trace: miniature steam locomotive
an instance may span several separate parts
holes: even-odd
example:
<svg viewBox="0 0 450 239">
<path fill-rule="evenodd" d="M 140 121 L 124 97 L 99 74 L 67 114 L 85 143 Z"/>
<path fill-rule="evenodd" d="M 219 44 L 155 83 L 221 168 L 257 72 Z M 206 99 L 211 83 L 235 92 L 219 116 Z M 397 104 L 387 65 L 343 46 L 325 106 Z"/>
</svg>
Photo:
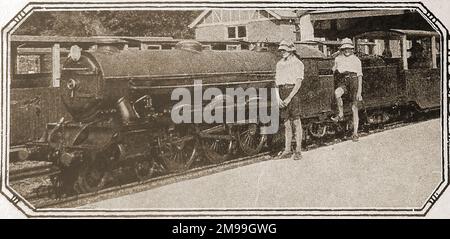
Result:
<svg viewBox="0 0 450 239">
<path fill-rule="evenodd" d="M 30 159 L 51 161 L 61 171 L 52 179 L 54 185 L 64 193 L 84 193 L 99 190 L 115 180 L 121 180 L 126 176 L 143 180 L 159 174 L 186 170 L 194 163 L 204 160 L 211 163 L 220 163 L 236 155 L 253 155 L 276 143 L 276 136 L 261 133 L 262 123 L 246 121 L 230 123 L 174 123 L 170 115 L 175 103 L 171 98 L 171 92 L 178 87 L 193 91 L 195 81 L 202 80 L 203 91 L 211 87 L 222 89 L 239 87 L 272 88 L 276 64 L 280 56 L 270 51 L 221 51 L 202 50 L 202 45 L 194 41 L 182 41 L 172 50 L 145 51 L 135 50 L 100 49 L 73 55 L 63 64 L 60 89 L 62 101 L 71 118 L 48 124 L 46 132 L 39 141 L 27 143 L 27 153 Z M 364 72 L 363 97 L 365 101 L 364 114 L 361 114 L 361 124 L 378 124 L 409 116 L 418 111 L 439 109 L 439 69 L 428 69 L 417 72 L 411 78 L 409 71 L 401 69 L 400 63 L 373 65 L 364 68 L 366 60 L 362 59 Z M 297 44 L 297 51 L 305 66 L 305 78 L 300 89 L 303 125 L 305 129 L 304 140 L 316 139 L 345 130 L 352 122 L 338 125 L 328 120 L 334 109 L 334 86 L 331 68 L 333 61 L 318 50 Z M 201 104 L 200 109 L 211 102 L 207 101 Z M 427 84 L 427 88 L 422 87 L 424 80 Z M 265 103 L 270 106 L 270 97 Z"/>
</svg>

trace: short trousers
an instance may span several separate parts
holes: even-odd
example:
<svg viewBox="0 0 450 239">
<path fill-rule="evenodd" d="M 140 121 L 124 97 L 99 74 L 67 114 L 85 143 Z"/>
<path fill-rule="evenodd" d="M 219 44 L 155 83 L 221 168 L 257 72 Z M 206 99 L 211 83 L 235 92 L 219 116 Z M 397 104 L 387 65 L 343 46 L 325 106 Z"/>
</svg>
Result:
<svg viewBox="0 0 450 239">
<path fill-rule="evenodd" d="M 300 97 L 299 90 L 296 95 L 295 95 L 287 106 L 283 108 L 280 108 L 280 117 L 282 121 L 299 119 L 301 115 L 300 102 Z M 295 85 L 291 84 L 293 85 L 280 85 L 278 86 L 281 100 L 284 100 L 289 96 Z"/>
<path fill-rule="evenodd" d="M 354 104 L 358 103 L 357 97 L 358 83 L 358 78 L 356 74 L 357 73 L 335 73 L 335 83 L 336 89 L 338 88 L 342 88 L 344 92 L 343 99 L 343 100 L 348 102 L 349 103 L 354 103 Z"/>
</svg>

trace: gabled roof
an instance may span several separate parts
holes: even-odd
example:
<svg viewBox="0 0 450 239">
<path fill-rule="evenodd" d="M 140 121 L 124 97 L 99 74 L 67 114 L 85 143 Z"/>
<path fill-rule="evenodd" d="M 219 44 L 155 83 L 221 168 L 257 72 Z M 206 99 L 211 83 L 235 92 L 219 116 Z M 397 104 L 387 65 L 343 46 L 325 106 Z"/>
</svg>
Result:
<svg viewBox="0 0 450 239">
<path fill-rule="evenodd" d="M 302 15 L 308 11 L 302 10 L 282 10 L 276 9 L 270 10 L 266 9 L 262 9 L 269 13 L 270 15 L 279 20 L 284 19 L 294 19 Z M 198 26 L 199 22 L 212 10 L 204 10 L 190 25 L 189 23 L 189 28 L 194 28 L 197 24 Z M 254 10 L 258 10 L 260 9 L 256 9 Z"/>
<path fill-rule="evenodd" d="M 193 28 L 194 27 L 211 11 L 212 10 L 204 10 L 192 23 L 188 25 L 189 28 Z"/>
<path fill-rule="evenodd" d="M 294 19 L 299 17 L 310 11 L 304 10 L 290 9 L 292 10 L 265 10 L 268 12 L 278 19 Z M 279 18 L 276 17 L 279 16 Z"/>
<path fill-rule="evenodd" d="M 296 18 L 296 16 L 297 16 L 295 12 L 291 10 L 266 10 L 266 12 L 267 12 L 277 19 L 285 19 Z"/>
</svg>

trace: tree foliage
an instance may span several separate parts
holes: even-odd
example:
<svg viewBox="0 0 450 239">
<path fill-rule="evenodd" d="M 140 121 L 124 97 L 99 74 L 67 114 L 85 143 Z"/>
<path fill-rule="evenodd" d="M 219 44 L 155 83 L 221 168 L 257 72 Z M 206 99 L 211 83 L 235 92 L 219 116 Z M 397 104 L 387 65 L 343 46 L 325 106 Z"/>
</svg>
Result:
<svg viewBox="0 0 450 239">
<path fill-rule="evenodd" d="M 66 36 L 90 36 L 109 35 L 132 36 L 170 36 L 176 38 L 194 38 L 194 31 L 187 26 L 199 15 L 200 11 L 141 11 L 91 11 L 69 12 L 37 12 L 30 16 L 18 29 L 14 34 L 27 35 Z"/>
</svg>

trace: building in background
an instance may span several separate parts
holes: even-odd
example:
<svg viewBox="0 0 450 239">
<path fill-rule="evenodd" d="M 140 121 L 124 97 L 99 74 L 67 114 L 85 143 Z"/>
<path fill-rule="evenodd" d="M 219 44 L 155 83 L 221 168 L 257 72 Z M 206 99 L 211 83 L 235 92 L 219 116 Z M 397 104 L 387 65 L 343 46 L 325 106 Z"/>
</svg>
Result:
<svg viewBox="0 0 450 239">
<path fill-rule="evenodd" d="M 221 9 L 204 10 L 188 27 L 195 29 L 195 39 L 201 41 L 218 41 L 235 40 L 244 42 L 239 46 L 227 47 L 227 50 L 247 49 L 244 43 L 264 46 L 277 43 L 283 40 L 290 40 L 300 44 L 306 44 L 319 49 L 327 55 L 333 54 L 338 48 L 340 39 L 347 37 L 351 38 L 364 32 L 379 30 L 380 31 L 387 31 L 391 29 L 424 30 L 433 31 L 428 23 L 418 12 L 411 10 L 351 10 L 345 9 L 323 10 L 312 10 L 308 11 L 296 9 L 284 10 L 274 9 L 254 10 L 242 9 L 237 10 Z M 398 49 L 394 46 L 399 45 L 394 41 L 390 42 L 368 39 L 364 39 L 360 42 L 358 51 L 368 54 L 382 55 L 387 47 L 391 48 L 390 52 L 395 56 L 401 55 Z"/>
<path fill-rule="evenodd" d="M 213 9 L 204 11 L 188 26 L 195 29 L 195 38 L 199 41 L 215 41 L 238 40 L 250 43 L 274 43 L 283 40 L 297 41 L 312 40 L 314 36 L 313 28 L 308 11 L 294 10 L 237 10 Z"/>
</svg>

